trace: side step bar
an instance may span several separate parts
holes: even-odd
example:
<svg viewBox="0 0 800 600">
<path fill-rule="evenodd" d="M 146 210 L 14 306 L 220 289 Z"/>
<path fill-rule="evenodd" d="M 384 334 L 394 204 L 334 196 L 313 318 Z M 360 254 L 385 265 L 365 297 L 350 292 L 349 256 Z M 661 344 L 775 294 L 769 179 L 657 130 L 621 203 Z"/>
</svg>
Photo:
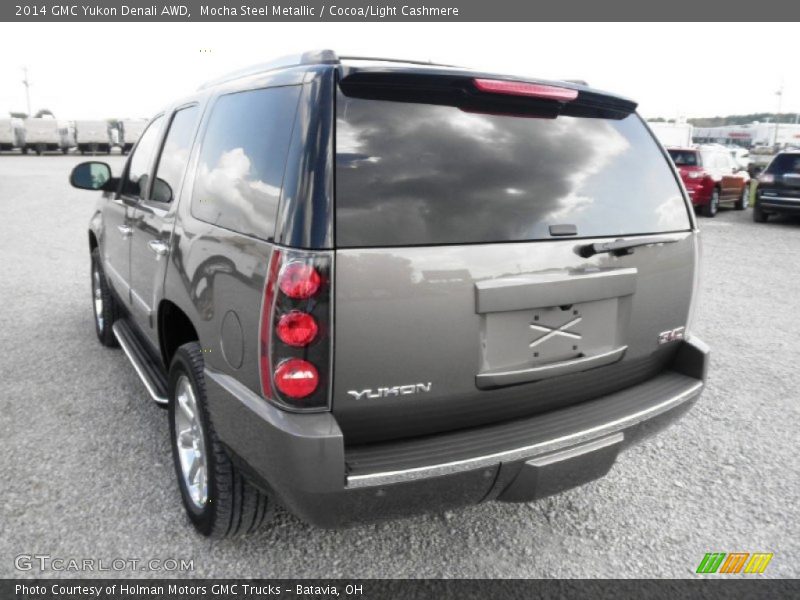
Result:
<svg viewBox="0 0 800 600">
<path fill-rule="evenodd" d="M 124 352 L 147 389 L 152 399 L 159 405 L 166 406 L 168 400 L 167 381 L 159 365 L 154 362 L 138 339 L 128 323 L 124 320 L 117 320 L 112 327 L 112 331 Z"/>
</svg>

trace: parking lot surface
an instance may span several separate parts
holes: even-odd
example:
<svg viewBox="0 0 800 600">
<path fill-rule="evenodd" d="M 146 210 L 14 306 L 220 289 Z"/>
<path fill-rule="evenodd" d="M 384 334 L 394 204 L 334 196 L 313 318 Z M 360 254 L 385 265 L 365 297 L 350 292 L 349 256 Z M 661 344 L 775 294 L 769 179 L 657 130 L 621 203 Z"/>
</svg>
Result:
<svg viewBox="0 0 800 600">
<path fill-rule="evenodd" d="M 183 514 L 170 456 L 166 412 L 154 405 L 121 350 L 105 350 L 95 338 L 90 300 L 87 225 L 96 196 L 67 186 L 68 173 L 81 156 L 0 156 L 0 201 L 3 205 L 0 244 L 0 380 L 3 384 L 0 435 L 2 442 L 0 513 L 0 577 L 77 576 L 74 572 L 17 571 L 14 562 L 21 553 L 67 558 L 189 559 L 195 563 L 193 572 L 131 571 L 91 573 L 83 575 L 297 577 L 691 577 L 706 552 L 772 552 L 776 554 L 763 577 L 797 577 L 800 552 L 800 483 L 796 457 L 800 439 L 800 336 L 799 221 L 782 218 L 763 224 L 753 223 L 750 211 L 722 210 L 715 219 L 700 219 L 704 246 L 702 289 L 694 330 L 713 350 L 708 388 L 695 408 L 677 425 L 623 454 L 606 479 L 530 505 L 491 503 L 456 511 L 336 531 L 316 530 L 281 510 L 272 525 L 249 537 L 213 543 L 196 535 Z M 107 160 L 118 175 L 124 159 L 114 155 Z"/>
</svg>

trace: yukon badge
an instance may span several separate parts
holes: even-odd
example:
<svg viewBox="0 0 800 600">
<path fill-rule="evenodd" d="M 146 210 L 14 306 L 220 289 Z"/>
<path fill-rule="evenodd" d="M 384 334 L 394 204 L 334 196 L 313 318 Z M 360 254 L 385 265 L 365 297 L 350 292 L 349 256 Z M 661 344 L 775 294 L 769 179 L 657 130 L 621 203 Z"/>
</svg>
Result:
<svg viewBox="0 0 800 600">
<path fill-rule="evenodd" d="M 421 383 L 389 387 L 380 387 L 376 389 L 365 389 L 360 391 L 350 390 L 346 392 L 357 400 L 368 399 L 375 399 L 430 392 L 433 383 L 429 382 L 427 383 Z"/>
</svg>

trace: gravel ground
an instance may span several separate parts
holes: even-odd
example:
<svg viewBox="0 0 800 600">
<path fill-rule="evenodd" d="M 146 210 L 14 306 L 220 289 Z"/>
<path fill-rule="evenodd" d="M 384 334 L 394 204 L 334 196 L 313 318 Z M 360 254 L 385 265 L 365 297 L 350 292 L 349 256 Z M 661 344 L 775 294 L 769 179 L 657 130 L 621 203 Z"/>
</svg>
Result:
<svg viewBox="0 0 800 600">
<path fill-rule="evenodd" d="M 0 465 L 0 577 L 53 574 L 15 571 L 14 557 L 22 553 L 110 560 L 117 557 L 194 559 L 195 576 L 292 577 L 690 577 L 705 551 L 775 552 L 765 576 L 797 577 L 800 549 L 800 483 L 796 459 L 800 426 L 798 359 L 800 322 L 797 318 L 800 221 L 783 219 L 763 225 L 752 222 L 750 212 L 722 211 L 715 219 L 701 219 L 704 242 L 704 279 L 695 331 L 713 348 L 710 382 L 702 400 L 680 423 L 622 455 L 607 478 L 541 502 L 519 505 L 492 503 L 457 511 L 332 532 L 314 529 L 282 511 L 273 526 L 247 538 L 213 543 L 194 534 L 182 512 L 169 452 L 166 412 L 153 405 L 121 350 L 106 350 L 95 341 L 90 304 L 86 227 L 94 202 L 93 195 L 67 187 L 67 175 L 80 156 L 0 156 L 0 201 L 2 205 L 0 312 L 0 378 L 4 385 L 0 425 L 3 455 Z M 125 572 L 121 575 L 163 576 L 169 573 Z M 114 155 L 109 161 L 118 173 L 123 159 Z"/>
</svg>

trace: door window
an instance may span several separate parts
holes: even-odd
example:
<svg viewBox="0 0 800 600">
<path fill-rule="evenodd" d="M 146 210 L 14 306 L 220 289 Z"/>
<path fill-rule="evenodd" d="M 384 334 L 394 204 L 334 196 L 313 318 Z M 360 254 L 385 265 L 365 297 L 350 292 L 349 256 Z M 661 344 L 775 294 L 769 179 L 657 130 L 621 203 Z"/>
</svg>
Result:
<svg viewBox="0 0 800 600">
<path fill-rule="evenodd" d="M 151 196 L 152 200 L 166 203 L 171 202 L 179 190 L 189 159 L 189 155 L 194 136 L 199 108 L 195 105 L 177 111 L 172 119 L 155 172 L 155 177 Z"/>
<path fill-rule="evenodd" d="M 130 159 L 125 177 L 122 186 L 122 194 L 134 198 L 143 199 L 146 191 L 153 155 L 158 141 L 163 119 L 160 115 L 151 122 L 143 134 Z"/>
</svg>

